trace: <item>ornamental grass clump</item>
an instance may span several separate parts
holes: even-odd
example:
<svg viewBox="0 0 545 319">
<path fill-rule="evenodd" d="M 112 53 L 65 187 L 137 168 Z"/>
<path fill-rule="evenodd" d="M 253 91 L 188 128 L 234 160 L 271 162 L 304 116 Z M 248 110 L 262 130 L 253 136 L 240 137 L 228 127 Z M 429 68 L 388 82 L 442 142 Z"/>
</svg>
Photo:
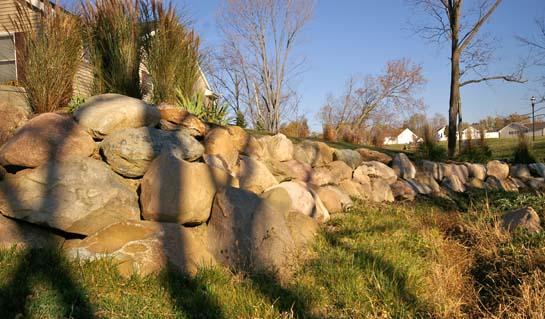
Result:
<svg viewBox="0 0 545 319">
<path fill-rule="evenodd" d="M 68 105 L 73 95 L 73 81 L 78 69 L 82 56 L 82 43 L 78 19 L 67 13 L 58 5 L 54 5 L 47 1 L 43 2 L 44 8 L 37 22 L 31 17 L 26 1 L 16 1 L 16 14 L 11 19 L 11 23 L 16 31 L 17 42 L 16 49 L 19 75 L 17 80 L 25 88 L 30 106 L 37 113 L 51 112 Z"/>
<path fill-rule="evenodd" d="M 82 15 L 84 26 L 85 43 L 95 72 L 95 93 L 116 93 L 138 98 L 142 96 L 139 71 L 142 59 L 142 49 L 145 39 L 143 35 L 141 1 L 137 0 L 84 0 L 82 5 L 83 9 Z"/>
<path fill-rule="evenodd" d="M 200 54 L 199 50 L 200 40 L 194 31 L 190 29 L 187 22 L 182 20 L 172 5 L 164 6 L 161 0 L 150 0 L 149 4 L 145 6 L 143 10 L 146 22 L 146 40 L 144 45 L 145 59 L 145 65 L 150 75 L 153 87 L 152 98 L 155 103 L 176 103 L 178 93 L 190 98 L 194 95 L 200 72 L 199 65 Z"/>
</svg>

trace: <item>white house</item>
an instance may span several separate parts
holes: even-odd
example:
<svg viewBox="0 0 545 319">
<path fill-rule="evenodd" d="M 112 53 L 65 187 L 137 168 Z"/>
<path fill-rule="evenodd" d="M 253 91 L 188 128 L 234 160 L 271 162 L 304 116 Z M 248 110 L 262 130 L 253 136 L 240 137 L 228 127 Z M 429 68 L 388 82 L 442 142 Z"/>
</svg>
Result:
<svg viewBox="0 0 545 319">
<path fill-rule="evenodd" d="M 462 140 L 466 140 L 470 138 L 474 140 L 476 139 L 480 139 L 480 135 L 481 135 L 480 131 L 472 126 L 470 126 L 463 130 L 462 131 Z M 436 133 L 436 139 L 439 141 L 447 141 L 447 126 L 443 126 L 443 127 L 439 129 Z M 500 132 L 488 131 L 485 130 L 485 139 L 496 139 L 500 137 Z M 459 138 L 458 133 L 457 135 L 457 141 Z"/>
<path fill-rule="evenodd" d="M 390 137 L 386 137 L 384 141 L 385 146 L 386 145 L 407 145 L 418 141 L 419 137 L 410 130 L 411 129 L 405 128 L 401 133 L 396 136 Z"/>
<path fill-rule="evenodd" d="M 447 141 L 447 131 L 446 133 L 447 126 L 442 126 L 436 133 L 436 139 L 439 141 Z"/>
</svg>

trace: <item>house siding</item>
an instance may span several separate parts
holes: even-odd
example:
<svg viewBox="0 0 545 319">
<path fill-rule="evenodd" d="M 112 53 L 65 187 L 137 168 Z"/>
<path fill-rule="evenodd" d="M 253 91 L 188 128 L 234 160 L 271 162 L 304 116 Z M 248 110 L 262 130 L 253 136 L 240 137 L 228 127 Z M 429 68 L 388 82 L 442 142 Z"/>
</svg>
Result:
<svg viewBox="0 0 545 319">
<path fill-rule="evenodd" d="M 11 20 L 16 18 L 17 13 L 16 4 L 16 0 L 0 0 L 0 32 L 4 32 L 6 31 L 11 32 L 15 31 L 15 27 L 13 25 Z M 29 4 L 27 4 L 27 9 L 29 13 L 31 24 L 35 26 L 39 26 L 40 12 Z"/>
</svg>

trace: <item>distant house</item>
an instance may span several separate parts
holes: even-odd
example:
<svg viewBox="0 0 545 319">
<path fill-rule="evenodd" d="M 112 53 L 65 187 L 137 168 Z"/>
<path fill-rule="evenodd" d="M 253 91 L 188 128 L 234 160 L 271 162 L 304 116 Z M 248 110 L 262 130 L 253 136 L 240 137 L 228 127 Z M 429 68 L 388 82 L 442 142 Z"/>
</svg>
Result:
<svg viewBox="0 0 545 319">
<path fill-rule="evenodd" d="M 462 131 L 462 140 L 466 140 L 470 138 L 474 140 L 475 139 L 480 139 L 481 134 L 480 130 L 473 127 L 474 126 L 470 126 L 463 130 Z M 436 139 L 439 141 L 447 141 L 447 126 L 443 126 L 443 127 L 439 129 L 436 133 Z M 485 139 L 490 139 L 499 138 L 499 132 L 489 131 L 485 130 Z M 458 133 L 457 135 L 457 141 L 459 138 Z"/>
<path fill-rule="evenodd" d="M 386 145 L 407 145 L 419 141 L 419 137 L 410 130 L 411 129 L 406 128 L 402 132 L 395 136 L 386 137 L 384 141 L 385 146 Z"/>
<path fill-rule="evenodd" d="M 517 137 L 522 134 L 528 136 L 533 136 L 532 129 L 533 127 L 531 123 L 526 124 L 520 123 L 510 123 L 500 130 L 499 131 L 499 138 L 513 138 Z M 535 136 L 545 136 L 545 122 L 535 123 L 535 130 L 534 132 Z"/>
<path fill-rule="evenodd" d="M 17 49 L 22 43 L 23 38 L 21 33 L 16 31 L 15 27 L 11 24 L 11 19 L 17 17 L 16 0 L 0 0 L 0 85 L 17 83 L 21 78 L 22 75 L 19 58 L 16 53 Z M 93 68 L 90 62 L 84 57 L 81 62 L 73 82 L 74 94 L 85 97 L 90 96 L 93 92 L 94 79 Z M 43 0 L 25 0 L 27 5 L 26 9 L 29 15 L 33 27 L 38 29 L 40 20 L 39 19 L 43 12 L 45 6 Z M 196 90 L 203 92 L 208 101 L 215 101 L 219 96 L 213 92 L 210 85 L 201 69 L 199 67 L 199 78 L 196 85 Z M 151 83 L 149 75 L 143 63 L 140 67 L 140 78 L 142 87 L 145 94 L 151 89 Z M 70 14 L 67 10 L 65 14 Z"/>
</svg>

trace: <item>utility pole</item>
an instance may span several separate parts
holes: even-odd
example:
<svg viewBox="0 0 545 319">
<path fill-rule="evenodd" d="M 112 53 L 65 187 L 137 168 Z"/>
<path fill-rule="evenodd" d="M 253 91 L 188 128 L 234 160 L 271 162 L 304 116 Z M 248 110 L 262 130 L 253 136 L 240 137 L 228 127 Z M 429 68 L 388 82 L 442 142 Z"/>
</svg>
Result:
<svg viewBox="0 0 545 319">
<path fill-rule="evenodd" d="M 536 100 L 535 96 L 533 96 L 531 97 L 532 115 L 532 140 L 535 141 L 535 108 Z"/>
</svg>

